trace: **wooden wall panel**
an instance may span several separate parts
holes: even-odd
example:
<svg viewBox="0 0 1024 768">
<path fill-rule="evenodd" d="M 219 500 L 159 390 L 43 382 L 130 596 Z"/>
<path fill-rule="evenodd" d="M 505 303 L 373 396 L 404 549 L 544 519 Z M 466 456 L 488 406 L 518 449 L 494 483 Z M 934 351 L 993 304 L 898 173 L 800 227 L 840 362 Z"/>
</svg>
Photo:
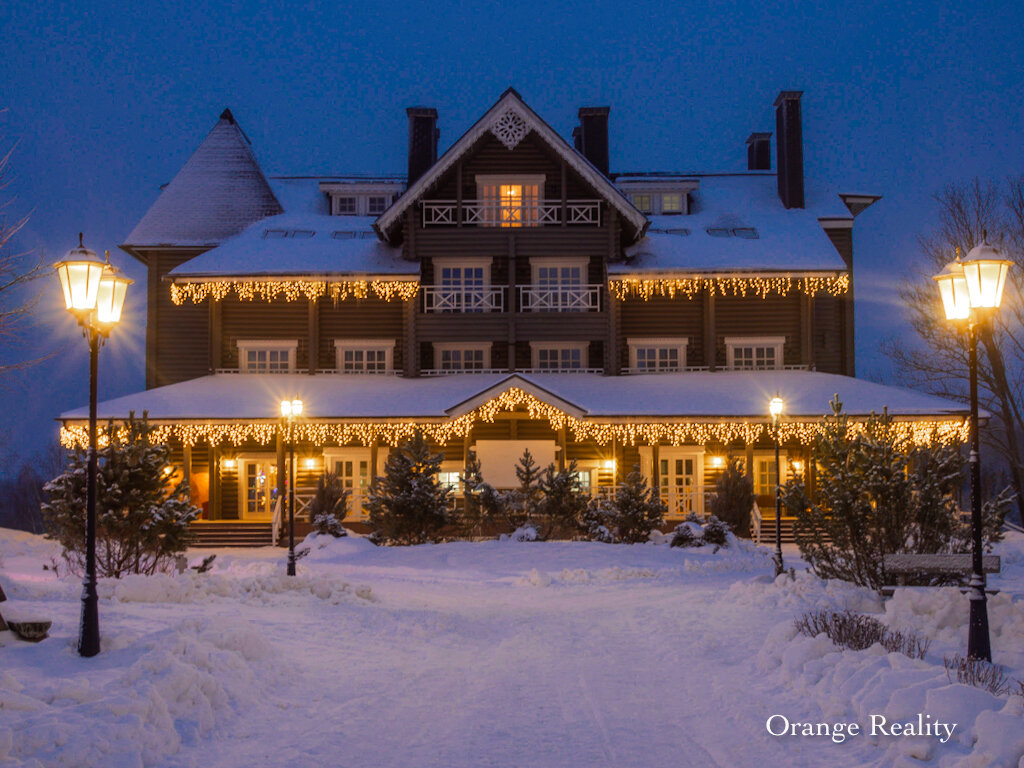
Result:
<svg viewBox="0 0 1024 768">
<path fill-rule="evenodd" d="M 188 302 L 175 306 L 170 295 L 170 284 L 162 279 L 170 270 L 203 251 L 201 250 L 162 250 L 149 253 L 147 320 L 147 363 L 146 386 L 152 388 L 203 376 L 209 373 L 209 310 L 206 302 L 198 303 Z"/>
<path fill-rule="evenodd" d="M 375 297 L 363 299 L 349 298 L 335 302 L 323 298 L 318 305 L 319 335 L 319 349 L 318 368 L 336 368 L 334 341 L 338 339 L 353 338 L 365 339 L 372 338 L 393 339 L 396 344 L 394 351 L 394 370 L 402 370 L 404 363 L 402 301 L 387 302 Z"/>
<path fill-rule="evenodd" d="M 221 361 L 224 368 L 238 368 L 239 362 L 237 342 L 249 339 L 267 339 L 298 340 L 296 371 L 304 371 L 308 364 L 308 302 L 304 298 L 290 302 L 280 298 L 270 302 L 260 300 L 244 301 L 233 296 L 222 301 Z"/>
<path fill-rule="evenodd" d="M 725 338 L 732 336 L 785 336 L 784 363 L 788 365 L 800 364 L 800 295 L 794 292 L 785 297 L 771 296 L 764 299 L 751 295 L 745 297 L 717 296 L 715 302 L 717 364 L 723 366 L 727 363 Z"/>
<path fill-rule="evenodd" d="M 619 364 L 624 368 L 629 366 L 628 339 L 632 337 L 684 337 L 688 339 L 687 365 L 703 365 L 704 351 L 703 303 L 699 294 L 691 300 L 684 295 L 673 297 L 653 297 L 647 301 L 637 298 L 630 298 L 621 302 L 619 334 L 620 359 Z"/>
<path fill-rule="evenodd" d="M 817 370 L 825 372 L 840 374 L 844 373 L 843 367 L 842 320 L 843 305 L 840 299 L 824 294 L 818 294 L 815 298 L 813 311 L 812 348 Z"/>
</svg>

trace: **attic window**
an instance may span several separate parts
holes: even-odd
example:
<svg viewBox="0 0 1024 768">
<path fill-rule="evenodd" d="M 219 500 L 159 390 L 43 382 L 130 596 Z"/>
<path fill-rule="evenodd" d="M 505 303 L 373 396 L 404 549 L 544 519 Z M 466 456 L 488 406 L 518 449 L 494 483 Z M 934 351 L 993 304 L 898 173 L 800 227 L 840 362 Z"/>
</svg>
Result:
<svg viewBox="0 0 1024 768">
<path fill-rule="evenodd" d="M 649 214 L 653 212 L 652 201 L 652 196 L 649 194 L 637 194 L 632 196 L 632 201 L 637 209 L 642 213 Z"/>
<path fill-rule="evenodd" d="M 677 214 L 682 213 L 682 196 L 678 193 L 663 193 L 661 197 L 661 210 L 662 214 Z"/>
<path fill-rule="evenodd" d="M 383 196 L 369 196 L 367 203 L 367 210 L 369 215 L 378 215 L 382 213 L 386 210 L 388 202 L 388 198 Z"/>
<path fill-rule="evenodd" d="M 727 228 L 708 228 L 706 231 L 709 236 L 716 237 L 728 237 L 732 236 L 732 230 Z"/>
<path fill-rule="evenodd" d="M 353 195 L 346 197 L 334 197 L 335 215 L 356 215 L 356 199 Z"/>
<path fill-rule="evenodd" d="M 759 239 L 758 231 L 754 228 L 734 228 L 732 231 L 733 235 L 740 238 L 749 239 Z"/>
<path fill-rule="evenodd" d="M 315 231 L 311 230 L 296 230 L 274 229 L 267 229 L 264 234 L 264 239 L 281 239 L 285 238 L 302 239 L 306 239 L 311 238 L 315 235 Z"/>
</svg>

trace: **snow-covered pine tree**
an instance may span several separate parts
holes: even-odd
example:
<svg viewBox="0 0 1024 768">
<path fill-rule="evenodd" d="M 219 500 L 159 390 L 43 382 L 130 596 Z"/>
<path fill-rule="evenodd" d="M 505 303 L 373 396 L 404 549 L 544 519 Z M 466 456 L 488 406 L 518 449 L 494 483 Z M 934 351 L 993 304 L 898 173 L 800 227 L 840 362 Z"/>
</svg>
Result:
<svg viewBox="0 0 1024 768">
<path fill-rule="evenodd" d="M 568 538 L 579 533 L 582 529 L 589 499 L 583 493 L 575 461 L 571 461 L 568 467 L 557 471 L 554 464 L 549 465 L 538 483 L 540 498 L 536 511 L 542 523 L 541 539 L 548 539 L 553 537 Z"/>
<path fill-rule="evenodd" d="M 888 414 L 872 415 L 863 428 L 852 432 L 838 397 L 831 402 L 832 414 L 826 418 L 824 432 L 815 442 L 817 500 L 812 502 L 801 479 L 790 480 L 783 488 L 783 504 L 796 515 L 795 534 L 801 553 L 820 578 L 837 578 L 878 589 L 888 581 L 882 566 L 884 554 L 952 552 L 961 549 L 969 540 L 963 536 L 956 494 L 962 482 L 963 459 L 957 447 L 937 442 L 918 447 L 898 435 Z M 1004 494 L 986 505 L 982 515 L 989 520 L 988 531 L 996 529 L 1009 508 L 1009 497 Z"/>
<path fill-rule="evenodd" d="M 349 489 L 345 488 L 341 479 L 336 473 L 327 472 L 318 477 L 317 488 L 310 503 L 309 512 L 314 532 L 318 534 L 333 536 L 337 538 L 347 536 L 347 531 L 342 523 L 348 512 L 351 493 Z"/>
<path fill-rule="evenodd" d="M 417 431 L 412 437 L 390 452 L 383 476 L 376 477 L 367 499 L 366 507 L 370 514 L 370 522 L 374 529 L 374 538 L 382 543 L 410 545 L 437 540 L 448 521 L 451 498 L 451 488 L 437 480 L 444 454 L 433 454 L 422 432 Z"/>
<path fill-rule="evenodd" d="M 735 533 L 748 537 L 751 524 L 751 515 L 754 499 L 753 484 L 750 476 L 745 473 L 738 459 L 730 456 L 723 471 L 716 480 L 715 491 L 709 502 L 709 513 L 728 525 Z"/>
<path fill-rule="evenodd" d="M 455 534 L 464 537 L 480 536 L 487 525 L 491 523 L 500 512 L 501 506 L 499 495 L 494 488 L 482 479 L 480 460 L 474 454 L 470 454 L 462 475 L 463 496 L 462 503 L 450 518 Z"/>
<path fill-rule="evenodd" d="M 527 448 L 516 464 L 515 471 L 519 487 L 501 494 L 501 508 L 507 524 L 514 530 L 534 520 L 538 515 L 541 496 L 540 481 L 544 471 L 536 462 Z"/>
<path fill-rule="evenodd" d="M 97 479 L 97 572 L 100 577 L 117 577 L 129 573 L 151 574 L 169 566 L 175 555 L 185 551 L 190 538 L 189 525 L 199 514 L 199 509 L 190 503 L 188 486 L 184 481 L 174 482 L 174 468 L 169 464 L 170 450 L 167 445 L 153 445 L 149 440 L 154 428 L 149 425 L 145 412 L 139 420 L 133 414 L 116 432 L 113 421 L 108 424 L 107 433 L 113 437 L 100 449 Z M 77 449 L 70 456 L 67 471 L 43 486 L 48 499 L 41 505 L 48 532 L 64 547 L 64 557 L 71 569 L 80 572 L 84 569 L 86 498 L 88 459 L 86 450 Z"/>
</svg>

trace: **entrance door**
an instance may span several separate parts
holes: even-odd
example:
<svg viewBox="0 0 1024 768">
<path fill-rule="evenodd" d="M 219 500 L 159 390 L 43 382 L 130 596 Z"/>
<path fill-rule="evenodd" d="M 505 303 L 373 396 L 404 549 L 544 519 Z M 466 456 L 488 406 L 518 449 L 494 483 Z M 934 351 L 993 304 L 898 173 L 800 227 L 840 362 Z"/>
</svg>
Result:
<svg viewBox="0 0 1024 768">
<path fill-rule="evenodd" d="M 659 474 L 661 498 L 668 508 L 667 517 L 683 517 L 692 512 L 703 516 L 703 490 L 700 484 L 700 454 L 675 450 L 662 447 L 660 451 L 659 462 Z"/>
<path fill-rule="evenodd" d="M 358 450 L 325 452 L 325 463 L 329 471 L 336 474 L 344 487 L 351 492 L 348 505 L 349 515 L 355 518 L 364 516 L 362 505 L 370 483 L 370 454 L 369 449 L 356 449 Z"/>
<path fill-rule="evenodd" d="M 240 517 L 247 520 L 269 520 L 272 516 L 274 504 L 277 498 L 277 470 L 276 459 L 241 459 Z"/>
</svg>

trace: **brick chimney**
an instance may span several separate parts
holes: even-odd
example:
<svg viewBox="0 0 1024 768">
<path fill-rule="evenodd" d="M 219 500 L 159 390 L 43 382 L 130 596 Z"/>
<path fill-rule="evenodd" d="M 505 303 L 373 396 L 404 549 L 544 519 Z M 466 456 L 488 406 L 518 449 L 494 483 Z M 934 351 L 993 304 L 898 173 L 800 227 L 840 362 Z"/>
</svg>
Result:
<svg viewBox="0 0 1024 768">
<path fill-rule="evenodd" d="M 406 111 L 408 116 L 409 132 L 407 185 L 410 186 L 430 168 L 437 161 L 437 148 L 439 136 L 439 131 L 436 126 L 438 114 L 436 109 L 425 107 L 409 107 Z"/>
<path fill-rule="evenodd" d="M 804 208 L 804 186 L 801 112 L 800 100 L 802 95 L 802 91 L 781 91 L 774 103 L 776 110 L 777 175 L 779 196 L 785 208 Z"/>
<path fill-rule="evenodd" d="M 609 173 L 609 151 L 608 118 L 610 111 L 610 107 L 581 107 L 578 112 L 580 124 L 573 132 L 574 146 L 579 151 L 599 170 L 607 177 Z"/>
<path fill-rule="evenodd" d="M 747 149 L 748 170 L 771 170 L 771 133 L 753 132 L 746 141 Z"/>
</svg>

